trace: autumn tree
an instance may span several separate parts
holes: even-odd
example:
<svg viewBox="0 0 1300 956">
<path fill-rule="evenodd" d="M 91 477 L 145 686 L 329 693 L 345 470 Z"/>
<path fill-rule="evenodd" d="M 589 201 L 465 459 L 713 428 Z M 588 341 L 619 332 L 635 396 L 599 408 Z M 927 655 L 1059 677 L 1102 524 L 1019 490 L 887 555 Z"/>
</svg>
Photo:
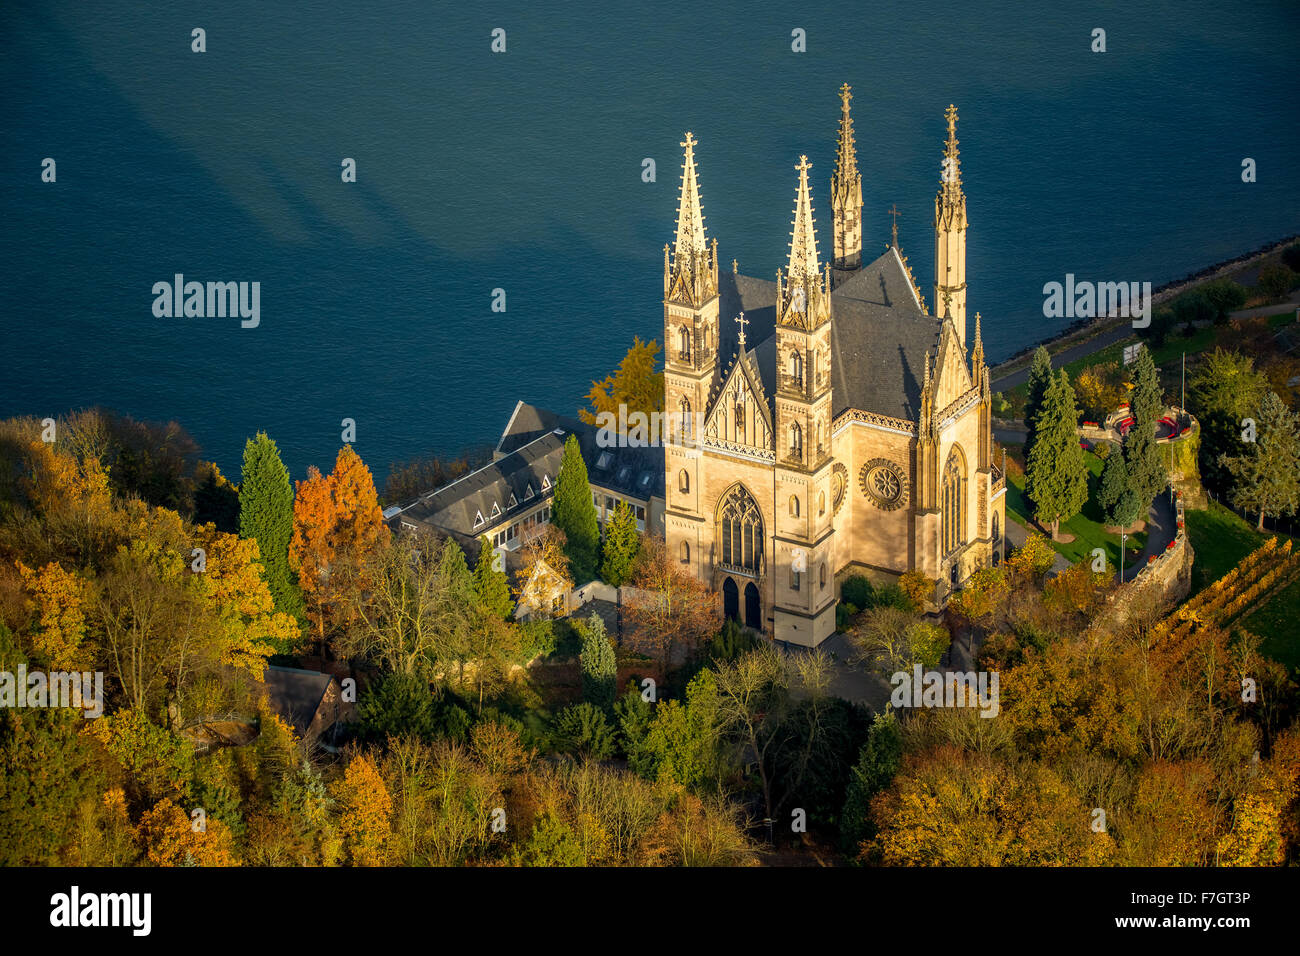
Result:
<svg viewBox="0 0 1300 956">
<path fill-rule="evenodd" d="M 1050 525 L 1053 540 L 1057 538 L 1060 522 L 1075 516 L 1088 497 L 1087 473 L 1077 435 L 1078 418 L 1072 389 L 1065 371 L 1061 370 L 1060 376 L 1053 379 L 1044 393 L 1042 403 L 1035 420 L 1033 448 L 1029 455 L 1026 471 L 1026 495 L 1034 505 L 1036 520 L 1041 524 Z"/>
<path fill-rule="evenodd" d="M 354 622 L 355 604 L 349 596 L 365 592 L 372 586 L 377 562 L 392 538 L 385 524 L 369 470 L 348 444 L 339 452 L 333 473 L 323 477 L 313 466 L 306 481 L 299 482 L 294 507 L 294 526 L 290 552 L 291 565 L 296 568 L 318 638 L 324 642 L 328 628 L 343 628 Z"/>
<path fill-rule="evenodd" d="M 333 794 L 339 805 L 339 824 L 351 863 L 358 866 L 382 866 L 389 861 L 390 822 L 393 814 L 393 802 L 387 786 L 374 761 L 368 754 L 356 754 L 348 764 L 341 779 L 334 785 Z"/>
<path fill-rule="evenodd" d="M 265 569 L 265 576 L 277 610 L 301 619 L 305 614 L 302 592 L 289 564 L 289 549 L 294 529 L 294 496 L 287 468 L 283 465 L 278 448 L 265 432 L 260 432 L 246 442 L 239 491 L 239 537 L 257 540 L 259 560 Z M 218 494 L 215 467 L 212 473 L 212 496 Z"/>
<path fill-rule="evenodd" d="M 860 623 L 849 635 L 850 640 L 866 659 L 876 663 L 885 674 L 911 670 L 914 664 L 921 664 L 926 670 L 937 666 L 950 641 L 947 630 L 940 626 L 928 623 L 915 614 L 896 607 L 880 606 L 869 609 L 863 614 Z"/>
<path fill-rule="evenodd" d="M 692 574 L 683 570 L 679 561 L 671 554 L 662 538 L 650 536 L 645 539 L 632 584 L 640 593 L 629 599 L 625 606 L 625 619 L 630 631 L 630 641 L 634 646 L 658 657 L 665 667 L 670 666 L 676 648 L 695 649 L 717 628 L 715 598 L 712 592 Z"/>
<path fill-rule="evenodd" d="M 565 443 L 553 501 L 551 522 L 565 534 L 565 552 L 569 559 L 569 570 L 575 583 L 585 584 L 595 576 L 598 564 L 600 541 L 600 532 L 586 465 L 576 436 L 570 434 Z"/>
<path fill-rule="evenodd" d="M 587 397 L 591 407 L 580 410 L 580 417 L 586 424 L 595 425 L 600 414 L 609 413 L 618 419 L 620 406 L 625 406 L 624 419 L 636 411 L 648 416 L 655 412 L 662 412 L 664 407 L 664 380 L 662 371 L 656 371 L 657 359 L 660 348 L 657 341 L 642 342 L 637 336 L 633 345 L 621 362 L 617 371 L 600 382 L 593 382 Z"/>
<path fill-rule="evenodd" d="M 153 866 L 211 866 L 226 867 L 238 865 L 233 846 L 233 837 L 227 825 L 215 818 L 207 818 L 201 827 L 196 827 L 193 818 L 169 798 L 164 798 L 141 816 L 138 828 L 140 840 L 144 846 L 147 862 Z"/>
</svg>

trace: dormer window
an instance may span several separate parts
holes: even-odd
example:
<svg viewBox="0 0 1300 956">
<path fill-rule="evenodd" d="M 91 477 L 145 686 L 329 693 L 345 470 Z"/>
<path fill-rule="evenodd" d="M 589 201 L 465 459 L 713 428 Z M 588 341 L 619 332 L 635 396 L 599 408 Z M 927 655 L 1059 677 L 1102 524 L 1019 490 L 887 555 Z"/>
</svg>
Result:
<svg viewBox="0 0 1300 956">
<path fill-rule="evenodd" d="M 604 451 L 599 456 L 596 463 L 596 468 L 602 470 L 609 468 L 612 463 L 612 455 L 609 451 Z"/>
<path fill-rule="evenodd" d="M 481 511 L 477 511 L 475 517 L 474 528 L 478 528 L 486 523 Z"/>
</svg>

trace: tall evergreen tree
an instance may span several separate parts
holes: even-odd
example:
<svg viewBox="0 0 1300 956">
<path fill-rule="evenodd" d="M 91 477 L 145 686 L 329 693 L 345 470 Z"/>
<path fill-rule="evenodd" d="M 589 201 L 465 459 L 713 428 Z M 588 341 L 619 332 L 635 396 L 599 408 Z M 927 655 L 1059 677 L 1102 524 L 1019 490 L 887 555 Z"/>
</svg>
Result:
<svg viewBox="0 0 1300 956">
<path fill-rule="evenodd" d="M 1274 391 L 1268 390 L 1265 394 L 1258 415 L 1256 441 L 1246 444 L 1244 452 L 1237 456 L 1223 456 L 1222 462 L 1234 479 L 1231 500 L 1235 506 L 1259 514 L 1257 528 L 1262 531 L 1265 516 L 1293 515 L 1300 506 L 1300 419 L 1288 409 Z"/>
<path fill-rule="evenodd" d="M 603 556 L 601 576 L 605 582 L 619 588 L 630 580 L 636 559 L 640 551 L 640 537 L 636 527 L 635 515 L 628 503 L 620 502 L 606 526 L 604 542 L 602 546 Z"/>
<path fill-rule="evenodd" d="M 1053 540 L 1057 537 L 1060 522 L 1074 516 L 1088 498 L 1087 473 L 1077 434 L 1078 415 L 1073 391 L 1065 371 L 1061 370 L 1059 377 L 1054 377 L 1045 392 L 1035 425 L 1036 439 L 1026 468 L 1026 492 L 1035 509 L 1035 518 L 1042 524 L 1050 524 Z"/>
<path fill-rule="evenodd" d="M 264 432 L 258 432 L 256 437 L 246 441 L 239 492 L 239 536 L 257 540 L 267 583 L 277 610 L 305 622 L 304 599 L 289 561 L 289 551 L 294 519 L 294 497 L 287 468 L 283 465 L 276 443 Z"/>
<path fill-rule="evenodd" d="M 509 618 L 514 609 L 514 602 L 511 597 L 508 579 L 503 566 L 497 569 L 496 553 L 491 542 L 485 535 L 480 538 L 480 551 L 474 574 L 477 593 L 480 604 L 489 615 L 505 620 Z"/>
<path fill-rule="evenodd" d="M 1111 525 L 1126 528 L 1133 524 L 1141 514 L 1141 501 L 1130 485 L 1125 464 L 1122 455 L 1113 455 L 1107 458 L 1103 468 L 1100 485 L 1096 497 L 1097 503 L 1102 510 L 1106 522 Z"/>
<path fill-rule="evenodd" d="M 1134 421 L 1124 440 L 1124 456 L 1129 486 L 1138 497 L 1142 507 L 1146 507 L 1167 484 L 1167 475 L 1160 449 L 1156 441 L 1156 423 L 1163 413 L 1163 398 L 1157 370 L 1149 350 L 1143 346 L 1133 364 L 1133 387 L 1130 398 L 1130 413 Z"/>
<path fill-rule="evenodd" d="M 1026 400 L 1023 420 L 1026 428 L 1026 439 L 1022 450 L 1026 463 L 1031 452 L 1035 437 L 1036 421 L 1046 392 L 1053 378 L 1053 374 L 1050 356 L 1045 347 L 1040 345 L 1035 352 L 1026 383 Z"/>
<path fill-rule="evenodd" d="M 583 700 L 607 711 L 613 707 L 616 694 L 617 669 L 616 654 L 607 634 L 603 620 L 594 611 L 587 621 L 578 623 L 577 628 L 582 640 L 582 646 L 580 658 L 582 674 Z"/>
<path fill-rule="evenodd" d="M 600 537 L 599 528 L 586 466 L 576 436 L 571 434 L 566 441 L 555 491 L 552 509 L 552 521 L 566 536 L 565 552 L 570 562 L 570 574 L 575 584 L 585 584 L 595 577 L 599 559 Z"/>
<path fill-rule="evenodd" d="M 870 801 L 889 785 L 901 765 L 903 748 L 902 730 L 893 711 L 875 716 L 867 738 L 861 750 L 858 763 L 851 771 L 841 818 L 841 834 L 843 849 L 851 855 L 856 855 L 862 842 L 874 836 L 876 831 L 870 817 Z"/>
</svg>

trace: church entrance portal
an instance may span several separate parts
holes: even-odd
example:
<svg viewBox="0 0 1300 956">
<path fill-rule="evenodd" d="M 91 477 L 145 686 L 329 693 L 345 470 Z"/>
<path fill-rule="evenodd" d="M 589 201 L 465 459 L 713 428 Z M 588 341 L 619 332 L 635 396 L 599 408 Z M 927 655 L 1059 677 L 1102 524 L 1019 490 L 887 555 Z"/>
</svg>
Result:
<svg viewBox="0 0 1300 956">
<path fill-rule="evenodd" d="M 739 619 L 739 590 L 734 580 L 729 577 L 724 580 L 723 588 L 724 604 L 724 614 L 727 619 Z"/>
<path fill-rule="evenodd" d="M 758 589 L 754 583 L 750 581 L 745 588 L 745 622 L 746 626 L 758 631 L 762 631 L 761 607 Z"/>
</svg>

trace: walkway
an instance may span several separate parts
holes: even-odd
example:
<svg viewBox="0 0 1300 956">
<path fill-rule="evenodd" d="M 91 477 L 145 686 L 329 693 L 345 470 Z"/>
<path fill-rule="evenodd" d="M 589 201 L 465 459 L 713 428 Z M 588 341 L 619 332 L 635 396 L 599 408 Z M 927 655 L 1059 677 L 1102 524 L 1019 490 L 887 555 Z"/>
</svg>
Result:
<svg viewBox="0 0 1300 956">
<path fill-rule="evenodd" d="M 1170 499 L 1170 494 L 1167 489 L 1156 496 L 1149 509 L 1146 528 L 1147 540 L 1143 553 L 1133 566 L 1125 566 L 1123 573 L 1123 582 L 1132 581 L 1148 562 L 1148 557 L 1152 555 L 1159 556 L 1164 553 L 1168 545 L 1176 537 L 1176 510 Z"/>
</svg>

